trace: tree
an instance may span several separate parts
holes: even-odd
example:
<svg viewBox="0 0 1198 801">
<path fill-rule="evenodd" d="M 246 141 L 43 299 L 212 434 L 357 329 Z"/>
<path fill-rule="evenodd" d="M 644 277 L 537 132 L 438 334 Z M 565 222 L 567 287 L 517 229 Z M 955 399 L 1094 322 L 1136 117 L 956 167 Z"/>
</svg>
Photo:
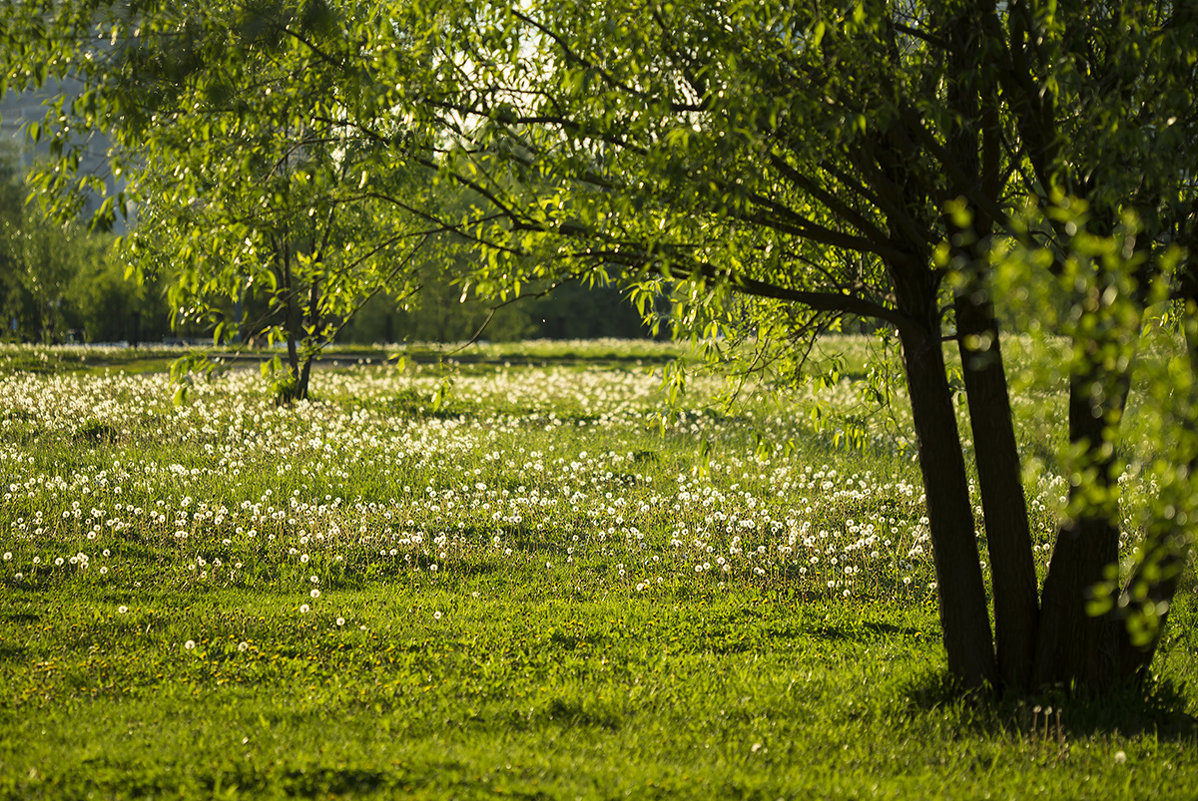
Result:
<svg viewBox="0 0 1198 801">
<path fill-rule="evenodd" d="M 72 172 L 85 131 L 104 131 L 114 144 L 107 158 L 113 173 L 127 180 L 126 190 L 102 203 L 95 221 L 103 226 L 131 207 L 139 218 L 123 249 L 138 279 L 162 275 L 168 284 L 175 324 L 206 324 L 217 342 L 285 342 L 288 367 L 275 381 L 282 399 L 306 398 L 312 360 L 365 302 L 385 289 L 403 301 L 417 289 L 410 258 L 442 229 L 434 221 L 411 212 L 427 206 L 427 169 L 408 157 L 407 150 L 426 150 L 418 123 L 391 116 L 387 95 L 363 65 L 376 59 L 390 66 L 416 54 L 390 30 L 391 19 L 365 6 L 345 4 L 338 15 L 322 3 L 215 4 L 56 4 L 51 10 L 10 3 L 7 36 L 22 55 L 10 65 L 18 88 L 54 77 L 70 76 L 88 88 L 71 100 L 59 99 L 38 131 L 61 160 L 38 174 L 39 186 L 65 217 L 77 212 L 82 194 L 102 187 L 93 177 Z M 358 121 L 369 120 L 378 138 L 367 141 L 344 121 L 350 104 Z M 98 29 L 106 46 L 93 47 Z M 377 35 L 376 27 L 388 31 L 387 42 Z"/>
<path fill-rule="evenodd" d="M 25 171 L 20 168 L 15 149 L 0 152 L 0 318 L 3 322 L 4 336 L 42 342 L 62 342 L 77 337 L 87 340 L 126 340 L 136 344 L 138 331 L 147 336 L 163 333 L 164 306 L 154 287 L 137 287 L 123 281 L 111 252 L 112 236 L 89 232 L 80 220 L 64 224 L 47 216 L 37 202 L 26 203 L 27 189 Z M 136 319 L 142 322 L 137 330 L 130 324 Z"/>
<path fill-rule="evenodd" d="M 1018 188 L 1034 198 L 1040 213 L 1030 231 L 1009 218 L 1005 229 L 1026 247 L 1038 251 L 1059 283 L 1048 293 L 1069 312 L 1057 329 L 1072 339 L 1068 433 L 1073 452 L 1069 516 L 1059 532 L 1042 599 L 1032 680 L 1037 683 L 1073 681 L 1100 687 L 1147 666 L 1152 657 L 1151 636 L 1130 636 L 1118 618 L 1135 628 L 1156 618 L 1177 586 L 1145 581 L 1159 555 L 1141 561 L 1120 592 L 1116 582 L 1120 532 L 1118 508 L 1119 426 L 1128 396 L 1141 324 L 1160 290 L 1175 280 L 1171 264 L 1182 255 L 1172 246 L 1193 211 L 1193 125 L 1194 17 L 1185 7 L 1136 3 L 1052 5 L 1016 3 L 1003 14 L 978 17 L 995 56 L 989 65 L 990 83 L 1002 91 L 1018 158 L 1011 162 Z M 1192 443 L 1174 453 L 1171 470 L 1190 471 Z M 1169 561 L 1177 569 L 1190 537 L 1177 532 Z M 1168 404 L 1185 419 L 1190 412 L 1175 398 Z M 969 198 L 971 214 L 988 217 L 975 198 Z M 1159 523 L 1147 522 L 1149 552 Z M 1119 608 L 1136 607 L 1137 613 L 1110 614 L 1117 599 Z"/>
<path fill-rule="evenodd" d="M 483 119 L 474 138 L 447 160 L 447 171 L 493 195 L 508 217 L 504 245 L 542 276 L 579 262 L 641 280 L 657 275 L 682 284 L 691 326 L 716 319 L 730 293 L 760 298 L 749 325 L 782 319 L 783 334 L 814 330 L 820 315 L 868 315 L 894 325 L 901 340 L 931 523 L 949 668 L 970 684 L 989 682 L 1015 688 L 1060 681 L 1106 690 L 1150 662 L 1155 632 L 1134 642 L 1118 616 L 1101 610 L 1140 597 L 1139 613 L 1123 615 L 1134 628 L 1165 610 L 1191 538 L 1183 523 L 1150 528 L 1150 582 L 1139 568 L 1121 594 L 1096 592 L 1119 571 L 1116 438 L 1141 317 L 1168 274 L 1169 244 L 1193 228 L 1194 76 L 1196 31 L 1192 11 L 1172 5 L 973 2 L 707 5 L 630 2 L 598 9 L 532 5 L 468 18 L 479 50 L 504 26 L 521 30 L 510 61 L 466 80 L 451 104 L 460 115 Z M 996 243 L 1006 239 L 1025 252 L 1046 253 L 1055 272 L 1073 282 L 1051 292 L 1077 312 L 1065 331 L 1074 340 L 1069 430 L 1074 449 L 1071 502 L 1039 605 L 993 295 Z M 997 654 L 992 645 L 962 453 L 940 346 L 947 332 L 961 351 L 993 577 Z M 1184 496 L 1193 455 L 1182 451 L 1171 464 L 1176 500 Z M 1030 226 L 1018 211 L 1025 192 L 1037 199 Z M 556 196 L 525 196 L 522 187 L 560 186 Z M 506 266 L 492 271 L 500 284 L 521 273 Z M 489 180 L 514 169 L 519 181 Z"/>
<path fill-rule="evenodd" d="M 384 289 L 402 298 L 417 286 L 409 255 L 422 244 L 422 233 L 363 192 L 367 171 L 374 190 L 403 191 L 412 181 L 369 164 L 373 154 L 365 153 L 336 125 L 309 118 L 293 131 L 278 121 L 287 119 L 270 98 L 287 95 L 284 87 L 265 95 L 262 107 L 237 108 L 235 121 L 224 121 L 219 137 L 199 139 L 180 111 L 170 112 L 169 143 L 165 133 L 154 135 L 155 147 L 138 168 L 138 224 L 128 237 L 130 263 L 140 276 L 170 275 L 171 298 L 177 322 L 204 322 L 220 342 L 286 343 L 286 369 L 275 379 L 282 398 L 306 399 L 312 361 L 366 301 Z M 315 116 L 315 105 L 304 104 L 305 113 Z M 278 86 L 276 75 L 264 84 Z"/>
<path fill-rule="evenodd" d="M 518 74 L 545 74 L 544 89 L 520 114 L 541 126 L 535 138 L 507 126 L 503 97 L 519 91 L 510 81 L 473 109 L 499 131 L 519 138 L 540 181 L 555 175 L 568 187 L 558 204 L 543 211 L 519 198 L 504 197 L 522 241 L 545 250 L 544 265 L 565 256 L 686 282 L 692 325 L 710 316 L 729 291 L 761 298 L 766 315 L 786 306 L 786 333 L 817 331 L 823 318 L 846 314 L 873 317 L 895 326 L 901 341 L 925 484 L 950 669 L 971 684 L 999 683 L 966 473 L 941 344 L 945 269 L 936 263 L 936 245 L 946 239 L 945 207 L 962 189 L 947 164 L 954 159 L 931 145 L 964 136 L 957 129 L 967 90 L 944 92 L 949 51 L 933 52 L 917 34 L 920 22 L 881 6 L 871 14 L 850 5 L 843 14 L 777 4 L 732 6 L 701 15 L 696 7 L 629 4 L 617 12 L 557 14 L 538 8 L 513 13 L 540 47 Z M 1002 675 L 1013 684 L 1024 681 L 1028 646 L 1027 607 L 1035 608 L 1035 584 L 1025 523 L 990 530 L 990 547 L 1022 558 L 994 558 L 996 581 L 1019 588 L 996 593 Z M 1016 459 L 1008 467 L 1004 489 L 984 495 L 987 509 L 1023 502 Z M 996 161 L 992 141 L 973 144 L 977 163 Z M 977 327 L 993 325 L 984 301 L 976 304 Z M 951 34 L 947 10 L 938 22 L 937 37 Z"/>
</svg>

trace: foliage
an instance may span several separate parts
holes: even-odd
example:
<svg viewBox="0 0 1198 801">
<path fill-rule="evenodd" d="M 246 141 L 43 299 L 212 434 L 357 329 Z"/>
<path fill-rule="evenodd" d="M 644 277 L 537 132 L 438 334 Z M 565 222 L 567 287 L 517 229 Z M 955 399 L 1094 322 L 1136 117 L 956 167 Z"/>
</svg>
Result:
<svg viewBox="0 0 1198 801">
<path fill-rule="evenodd" d="M 386 287 L 402 304 L 416 288 L 408 261 L 440 228 L 402 211 L 423 204 L 421 166 L 403 155 L 403 140 L 423 136 L 417 125 L 397 120 L 373 79 L 341 68 L 347 60 L 375 60 L 391 66 L 420 55 L 402 42 L 363 37 L 374 28 L 388 29 L 392 20 L 363 6 L 340 16 L 319 5 L 246 8 L 240 3 L 151 4 L 131 14 L 118 5 L 93 11 L 66 7 L 42 16 L 24 6 L 14 23 L 50 31 L 56 75 L 70 74 L 89 88 L 67 104 L 61 98 L 38 134 L 52 139 L 51 150 L 71 159 L 77 128 L 104 130 L 115 143 L 107 158 L 115 175 L 127 181 L 123 191 L 105 201 L 96 217 L 101 224 L 134 207 L 138 217 L 124 249 L 132 271 L 140 278 L 161 276 L 168 286 L 174 325 L 202 325 L 218 342 L 284 342 L 287 346 L 287 378 L 278 378 L 304 397 L 310 362 L 363 303 Z M 57 201 L 60 212 L 72 213 L 95 182 L 56 169 L 39 172 L 40 188 Z M 109 44 L 76 48 L 70 38 L 97 24 Z M 357 130 L 368 118 L 385 143 L 365 140 Z M 18 87 L 45 77 L 32 70 L 13 76 Z M 338 46 L 338 53 L 314 49 L 307 35 Z"/>
<path fill-rule="evenodd" d="M 43 342 L 124 340 L 137 345 L 138 339 L 159 337 L 167 331 L 165 304 L 156 281 L 137 285 L 126 280 L 123 267 L 111 254 L 112 237 L 86 230 L 81 222 L 63 224 L 47 216 L 37 202 L 25 203 L 28 188 L 19 166 L 15 149 L 0 151 L 0 196 L 4 199 L 0 214 L 0 311 L 3 318 L 3 338 Z"/>
</svg>

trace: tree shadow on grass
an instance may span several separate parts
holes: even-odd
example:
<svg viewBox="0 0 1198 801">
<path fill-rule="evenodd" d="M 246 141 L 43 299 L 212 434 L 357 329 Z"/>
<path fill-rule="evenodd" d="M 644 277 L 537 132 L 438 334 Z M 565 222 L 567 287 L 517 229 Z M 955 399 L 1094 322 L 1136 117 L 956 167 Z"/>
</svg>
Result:
<svg viewBox="0 0 1198 801">
<path fill-rule="evenodd" d="M 287 771 L 281 783 L 282 788 L 289 796 L 308 797 L 369 793 L 395 783 L 396 777 L 383 771 L 343 767 L 319 767 L 312 769 Z"/>
<path fill-rule="evenodd" d="M 1185 689 L 1168 680 L 1153 680 L 1142 685 L 1131 683 L 1102 695 L 1060 687 L 1051 687 L 1024 694 L 1010 694 L 999 697 L 984 691 L 968 691 L 947 671 L 926 671 L 900 686 L 911 715 L 921 715 L 939 711 L 956 718 L 961 728 L 980 734 L 1022 733 L 1026 736 L 1062 741 L 1104 734 L 1127 736 L 1150 735 L 1167 742 L 1198 739 L 1198 719 L 1186 711 L 1188 701 Z"/>
<path fill-rule="evenodd" d="M 5 643 L 0 643 L 0 664 L 7 662 L 23 663 L 27 661 L 28 657 L 28 649 L 23 646 Z"/>
<path fill-rule="evenodd" d="M 922 630 L 913 626 L 902 626 L 884 622 L 864 620 L 851 626 L 837 625 L 827 625 L 819 626 L 809 630 L 809 634 L 813 634 L 823 639 L 839 641 L 844 640 L 869 641 L 879 639 L 886 639 L 896 636 L 904 636 L 915 637 L 926 636 Z"/>
</svg>

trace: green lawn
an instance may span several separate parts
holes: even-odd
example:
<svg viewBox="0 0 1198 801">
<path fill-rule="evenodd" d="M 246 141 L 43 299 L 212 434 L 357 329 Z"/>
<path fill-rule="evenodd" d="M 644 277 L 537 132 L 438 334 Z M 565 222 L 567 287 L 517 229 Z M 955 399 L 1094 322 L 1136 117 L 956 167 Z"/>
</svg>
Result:
<svg viewBox="0 0 1198 801">
<path fill-rule="evenodd" d="M 845 386 L 826 393 L 820 427 L 812 427 L 807 393 L 719 405 L 717 380 L 693 376 L 680 414 L 667 415 L 652 357 L 622 361 L 617 348 L 597 365 L 475 365 L 454 375 L 449 403 L 431 403 L 445 376 L 433 368 L 321 370 L 310 402 L 278 408 L 254 372 L 236 371 L 196 387 L 178 408 L 161 373 L 0 372 L 0 698 L 0 796 L 7 798 L 260 797 L 793 798 L 1181 798 L 1197 793 L 1194 582 L 1175 605 L 1152 694 L 1097 705 L 1061 694 L 995 704 L 958 699 L 946 684 L 918 472 L 901 437 L 876 435 L 862 452 L 836 449 L 837 414 L 861 416 L 856 395 Z M 1027 481 L 1040 536 L 1050 532 L 1064 483 L 1047 469 Z"/>
</svg>

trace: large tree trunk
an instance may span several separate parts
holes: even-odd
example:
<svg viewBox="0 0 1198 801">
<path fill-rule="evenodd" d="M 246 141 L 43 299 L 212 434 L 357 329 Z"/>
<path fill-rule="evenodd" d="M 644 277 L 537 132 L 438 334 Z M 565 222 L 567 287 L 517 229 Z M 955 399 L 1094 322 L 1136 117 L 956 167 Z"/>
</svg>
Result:
<svg viewBox="0 0 1198 801">
<path fill-rule="evenodd" d="M 997 674 L 987 605 L 976 540 L 964 460 L 938 331 L 914 324 L 900 329 L 900 334 L 924 484 L 940 601 L 940 616 L 950 671 L 971 687 L 997 684 Z"/>
<path fill-rule="evenodd" d="M 1111 688 L 1122 678 L 1120 623 L 1113 614 L 1090 615 L 1087 609 L 1095 587 L 1113 579 L 1119 561 L 1117 483 L 1111 431 L 1113 424 L 1122 413 L 1128 390 L 1126 376 L 1109 376 L 1100 368 L 1097 353 L 1088 368 L 1071 376 L 1069 399 L 1070 443 L 1082 452 L 1071 480 L 1070 503 L 1082 505 L 1083 512 L 1065 523 L 1059 531 L 1045 583 L 1033 681 L 1038 685 L 1059 683 L 1080 686 L 1096 692 Z M 1095 342 L 1090 347 L 1095 351 L 1100 345 Z"/>
<path fill-rule="evenodd" d="M 1004 687 L 1016 690 L 1026 689 L 1031 679 L 1039 617 L 1038 589 L 1020 463 L 998 333 L 992 306 L 987 299 L 967 289 L 956 296 L 959 347 L 962 363 L 981 494 L 992 580 L 998 669 Z"/>
<path fill-rule="evenodd" d="M 896 120 L 872 145 L 869 153 L 877 168 L 874 178 L 883 186 L 903 188 L 901 195 L 884 202 L 889 238 L 896 253 L 885 260 L 892 283 L 896 308 L 907 321 L 899 330 L 926 502 L 938 588 L 940 619 L 950 671 L 971 688 L 999 686 L 984 579 L 982 575 L 966 469 L 943 353 L 939 299 L 942 274 L 933 267 L 924 224 L 937 187 L 920 169 L 920 151 L 911 144 L 919 139 L 917 131 L 901 127 L 907 123 L 919 128 L 918 122 Z"/>
</svg>

